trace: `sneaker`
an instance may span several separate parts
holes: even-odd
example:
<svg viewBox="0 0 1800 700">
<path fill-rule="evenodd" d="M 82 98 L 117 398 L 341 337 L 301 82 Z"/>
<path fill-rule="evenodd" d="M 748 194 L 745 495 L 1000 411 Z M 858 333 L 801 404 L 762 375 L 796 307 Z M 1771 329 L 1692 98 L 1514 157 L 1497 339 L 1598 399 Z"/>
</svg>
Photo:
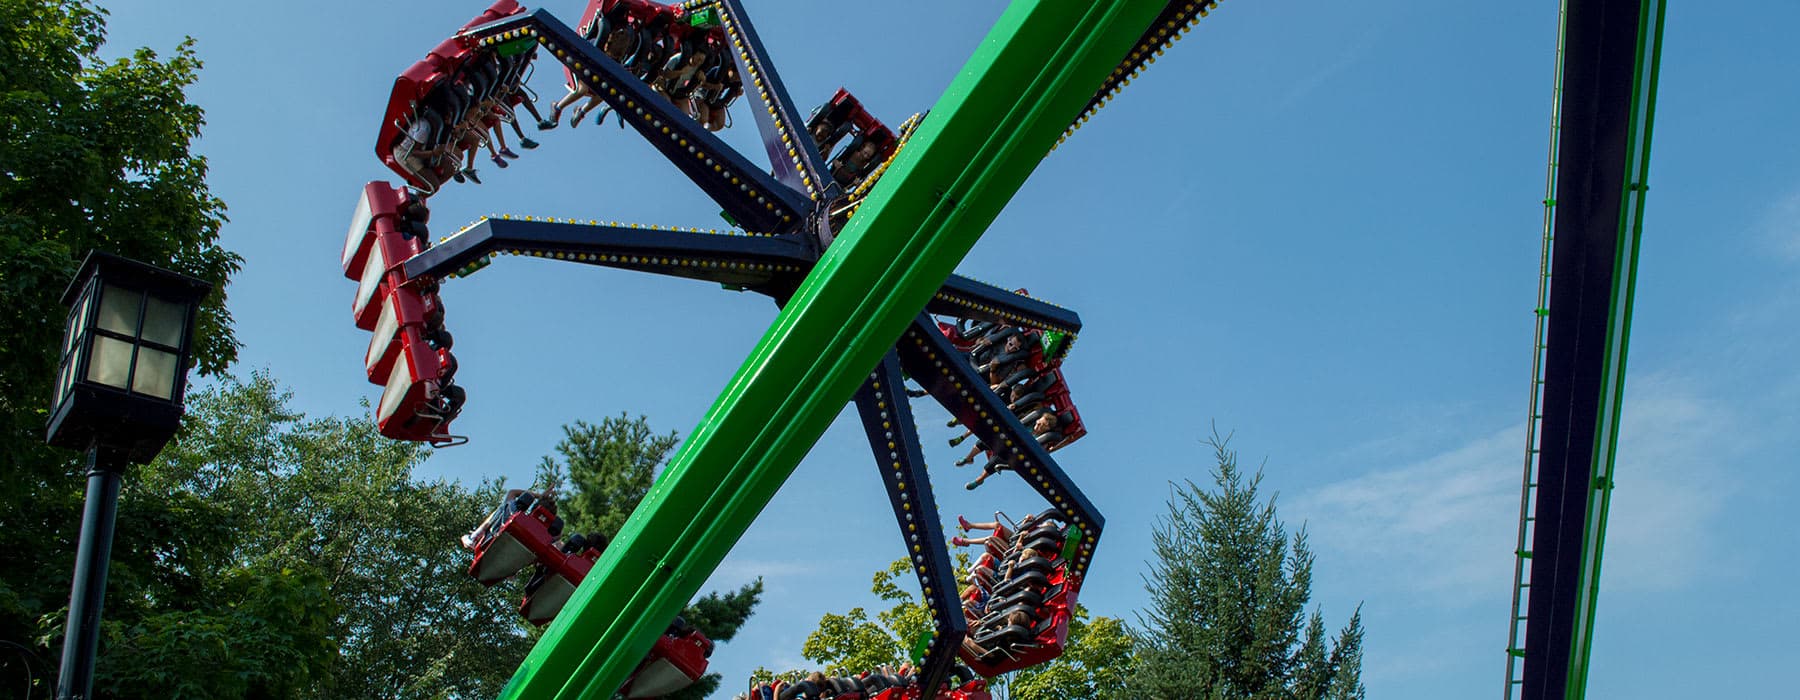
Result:
<svg viewBox="0 0 1800 700">
<path fill-rule="evenodd" d="M 958 446 L 968 438 L 968 435 L 962 435 L 948 440 L 950 446 L 954 447 Z"/>
<path fill-rule="evenodd" d="M 951 537 L 951 544 L 958 547 L 969 546 L 970 542 L 965 538 L 959 536 Z"/>
<path fill-rule="evenodd" d="M 981 482 L 978 480 L 969 482 L 964 486 L 968 490 L 974 490 L 980 486 Z"/>
<path fill-rule="evenodd" d="M 958 519 L 959 525 L 962 530 L 966 532 L 972 528 L 972 523 L 966 520 L 966 518 L 959 514 Z"/>
<path fill-rule="evenodd" d="M 476 170 L 472 168 L 467 168 L 461 173 L 464 175 L 475 184 L 482 184 L 482 182 L 478 176 Z"/>
<path fill-rule="evenodd" d="M 499 155 L 494 155 L 490 158 L 498 167 L 503 169 L 509 167 L 509 162 Z"/>
<path fill-rule="evenodd" d="M 462 171 L 459 170 L 452 173 L 452 177 L 454 181 L 458 183 L 463 183 L 467 181 Z"/>
<path fill-rule="evenodd" d="M 521 137 L 520 141 L 522 148 L 529 150 L 537 148 L 539 144 L 536 142 L 527 138 Z"/>
<path fill-rule="evenodd" d="M 510 159 L 517 159 L 521 156 L 507 148 L 502 148 L 499 152 L 500 155 Z"/>
<path fill-rule="evenodd" d="M 973 458 L 964 458 L 954 463 L 954 466 L 960 467 L 970 465 L 974 461 Z"/>
<path fill-rule="evenodd" d="M 561 116 L 558 114 L 552 119 L 538 121 L 538 130 L 549 130 L 553 129 L 557 126 Z"/>
</svg>

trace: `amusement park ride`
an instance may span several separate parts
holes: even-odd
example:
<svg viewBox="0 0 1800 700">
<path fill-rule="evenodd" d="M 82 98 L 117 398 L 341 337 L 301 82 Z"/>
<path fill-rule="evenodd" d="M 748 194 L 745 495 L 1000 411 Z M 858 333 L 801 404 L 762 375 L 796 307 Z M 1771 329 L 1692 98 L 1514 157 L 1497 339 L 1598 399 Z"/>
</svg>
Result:
<svg viewBox="0 0 1800 700">
<path fill-rule="evenodd" d="M 984 678 L 1054 659 L 1066 643 L 1067 624 L 1105 521 L 1050 454 L 1087 433 L 1059 367 L 1082 324 L 1075 313 L 1016 292 L 953 275 L 954 268 L 1041 159 L 1210 10 L 1216 0 L 1014 1 L 932 111 L 890 129 L 841 89 L 803 120 L 739 0 L 697 0 L 673 6 L 641 0 L 590 0 L 577 28 L 511 0 L 499 0 L 399 76 L 378 132 L 376 154 L 404 183 L 365 185 L 342 255 L 343 273 L 357 282 L 355 324 L 373 334 L 364 362 L 369 381 L 385 386 L 375 414 L 383 435 L 444 446 L 463 441 L 449 430 L 465 401 L 439 289 L 443 280 L 476 271 L 500 254 L 518 254 L 697 279 L 769 295 L 783 310 L 615 540 L 562 534 L 551 499 L 516 493 L 464 542 L 477 553 L 469 574 L 489 586 L 536 565 L 520 613 L 549 627 L 504 692 L 505 698 L 655 697 L 704 674 L 711 642 L 676 617 L 848 400 L 856 405 L 932 619 L 914 675 L 870 674 L 794 684 L 781 697 L 987 699 Z M 630 125 L 716 202 L 737 231 L 705 231 L 488 217 L 432 245 L 426 199 L 467 175 L 477 149 L 498 140 L 515 107 L 531 107 L 521 84 L 539 50 L 563 64 L 570 91 L 545 125 L 577 102 L 576 119 L 599 104 Z M 976 441 L 988 472 L 1013 471 L 1047 501 L 1048 509 L 1016 523 L 995 523 L 970 594 L 960 596 L 914 423 L 908 394 L 936 399 Z M 735 99 L 747 92 L 771 167 L 759 166 L 715 137 Z"/>
</svg>

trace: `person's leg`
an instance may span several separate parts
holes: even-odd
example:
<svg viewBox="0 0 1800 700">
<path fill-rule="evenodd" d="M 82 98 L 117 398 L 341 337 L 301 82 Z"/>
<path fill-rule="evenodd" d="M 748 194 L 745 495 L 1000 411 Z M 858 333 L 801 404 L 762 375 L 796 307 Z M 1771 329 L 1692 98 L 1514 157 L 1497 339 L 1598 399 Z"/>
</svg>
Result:
<svg viewBox="0 0 1800 700">
<path fill-rule="evenodd" d="M 599 97 L 590 93 L 587 100 L 580 105 L 572 115 L 570 123 L 572 129 L 576 127 L 585 117 L 590 112 L 596 107 L 601 104 Z"/>
<path fill-rule="evenodd" d="M 553 104 L 551 117 L 547 120 L 540 120 L 539 127 L 541 131 L 555 128 L 560 123 L 563 110 L 589 94 L 584 85 L 578 84 L 570 89 L 568 93 Z"/>
<path fill-rule="evenodd" d="M 498 145 L 499 154 L 505 157 L 515 159 L 519 157 L 516 153 L 510 150 L 505 139 L 502 127 L 500 123 L 495 123 L 491 130 L 494 136 L 495 141 Z M 501 121 L 510 121 L 504 119 Z"/>
<path fill-rule="evenodd" d="M 948 444 L 953 447 L 958 446 L 968 438 L 972 436 L 972 432 L 966 431 L 964 433 L 954 438 L 949 439 Z"/>
<path fill-rule="evenodd" d="M 498 167 L 503 168 L 508 167 L 507 161 L 500 155 L 496 145 L 496 140 L 492 138 L 483 138 L 482 140 L 489 154 L 491 159 Z M 483 129 L 484 133 L 491 131 L 484 126 Z"/>
<path fill-rule="evenodd" d="M 529 94 L 526 94 L 527 99 L 522 99 L 519 104 L 529 112 L 533 119 L 541 122 L 543 119 L 536 108 L 532 99 L 529 99 Z"/>
<path fill-rule="evenodd" d="M 982 522 L 972 522 L 959 515 L 958 520 L 961 527 L 964 531 L 973 530 L 983 530 L 992 531 L 1000 529 L 1001 525 L 1000 521 Z"/>
<path fill-rule="evenodd" d="M 987 448 L 979 440 L 976 445 L 972 447 L 966 456 L 953 464 L 956 466 L 965 466 L 973 463 L 975 458 Z"/>
</svg>

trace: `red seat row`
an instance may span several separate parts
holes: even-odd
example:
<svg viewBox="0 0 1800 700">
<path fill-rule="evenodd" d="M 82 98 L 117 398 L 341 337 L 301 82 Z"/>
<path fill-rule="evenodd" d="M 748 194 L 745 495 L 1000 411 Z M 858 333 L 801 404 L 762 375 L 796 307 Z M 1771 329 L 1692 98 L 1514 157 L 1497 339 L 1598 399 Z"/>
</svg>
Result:
<svg viewBox="0 0 1800 700">
<path fill-rule="evenodd" d="M 742 81 L 731 53 L 731 43 L 723 27 L 716 8 L 695 8 L 686 3 L 667 5 L 647 0 L 589 0 L 578 29 L 581 35 L 710 131 L 719 131 L 727 125 L 726 110 L 743 92 Z M 580 90 L 572 72 L 565 66 L 565 76 L 570 90 Z"/>
<path fill-rule="evenodd" d="M 475 554 L 468 574 L 484 586 L 494 586 L 534 564 L 538 568 L 527 585 L 519 607 L 519 614 L 533 625 L 546 625 L 554 619 L 598 560 L 604 547 L 588 546 L 580 537 L 572 537 L 561 545 L 556 542 L 563 525 L 548 499 L 520 491 L 500 506 L 464 542 Z M 621 688 L 620 694 L 628 698 L 658 697 L 686 688 L 705 674 L 713 644 L 703 633 L 677 618 Z"/>
<path fill-rule="evenodd" d="M 841 87 L 829 101 L 815 109 L 808 119 L 807 128 L 822 156 L 828 159 L 833 178 L 842 187 L 849 189 L 866 177 L 895 151 L 899 143 L 894 132 L 868 112 L 854 96 Z M 843 139 L 848 136 L 850 140 L 844 144 Z"/>
<path fill-rule="evenodd" d="M 1048 511 L 1015 532 L 1002 526 L 986 543 L 986 550 L 971 569 L 984 575 L 973 576 L 963 597 L 969 624 L 968 640 L 959 651 L 963 661 L 976 673 L 987 678 L 1043 663 L 1059 657 L 1066 647 L 1068 624 L 1079 593 L 1080 581 L 1067 575 L 1066 560 L 1060 555 L 1066 530 L 1055 521 L 1054 511 Z"/>
<path fill-rule="evenodd" d="M 485 141 L 484 130 L 497 126 L 501 112 L 526 99 L 519 86 L 535 53 L 535 44 L 520 52 L 486 50 L 460 33 L 442 42 L 396 78 L 377 137 L 375 151 L 381 161 L 413 187 L 430 194 L 459 170 L 460 153 Z M 465 30 L 524 12 L 516 0 L 499 0 L 461 28 Z"/>
<path fill-rule="evenodd" d="M 959 351 L 963 352 L 973 365 L 980 366 L 995 359 L 992 354 L 982 355 L 982 351 L 995 354 L 999 349 L 992 345 L 982 347 L 982 338 L 1007 333 L 1017 333 L 1022 341 L 1022 357 L 1017 360 L 1035 376 L 1034 390 L 1021 400 L 1012 402 L 1013 409 L 1022 419 L 1035 410 L 1046 411 L 1057 418 L 1054 439 L 1041 440 L 1048 451 L 1056 451 L 1084 437 L 1087 430 L 1073 401 L 1063 373 L 1061 359 L 1047 359 L 1044 349 L 1044 332 L 1038 329 L 1018 327 L 1003 322 L 949 323 L 938 321 L 939 328 Z M 1026 428 L 1031 429 L 1033 421 L 1026 421 Z M 1020 289 L 1016 293 L 1027 294 L 1026 290 Z"/>
<path fill-rule="evenodd" d="M 449 424 L 461 410 L 466 394 L 453 380 L 457 364 L 451 352 L 451 337 L 443 325 L 444 315 L 437 280 L 430 278 L 406 279 L 401 263 L 429 247 L 428 211 L 423 201 L 405 189 L 374 181 L 365 186 L 348 232 L 341 262 L 346 278 L 359 282 L 352 310 L 356 326 L 373 334 L 364 361 L 368 381 L 385 387 L 375 413 L 380 434 L 397 439 L 429 442 L 442 447 L 462 441 L 448 432 Z"/>
</svg>

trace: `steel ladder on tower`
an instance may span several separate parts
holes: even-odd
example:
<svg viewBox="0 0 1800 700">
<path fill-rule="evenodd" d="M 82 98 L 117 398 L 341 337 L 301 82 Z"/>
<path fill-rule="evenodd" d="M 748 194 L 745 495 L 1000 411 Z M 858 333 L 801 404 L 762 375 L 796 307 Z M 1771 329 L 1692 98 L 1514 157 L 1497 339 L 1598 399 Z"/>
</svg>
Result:
<svg viewBox="0 0 1800 700">
<path fill-rule="evenodd" d="M 1547 169 L 1537 303 L 1534 310 L 1535 324 L 1528 418 L 1526 425 L 1527 450 L 1524 461 L 1518 538 L 1515 553 L 1515 570 L 1512 607 L 1507 648 L 1507 669 L 1504 699 L 1512 700 L 1524 681 L 1521 667 L 1525 656 L 1522 640 L 1528 606 L 1532 540 L 1535 520 L 1533 512 L 1537 483 L 1537 469 L 1540 450 L 1539 433 L 1542 418 L 1541 391 L 1544 385 L 1544 365 L 1549 314 L 1549 298 L 1560 129 L 1566 13 L 1568 3 L 1564 0 L 1559 5 L 1554 81 Z"/>
</svg>

